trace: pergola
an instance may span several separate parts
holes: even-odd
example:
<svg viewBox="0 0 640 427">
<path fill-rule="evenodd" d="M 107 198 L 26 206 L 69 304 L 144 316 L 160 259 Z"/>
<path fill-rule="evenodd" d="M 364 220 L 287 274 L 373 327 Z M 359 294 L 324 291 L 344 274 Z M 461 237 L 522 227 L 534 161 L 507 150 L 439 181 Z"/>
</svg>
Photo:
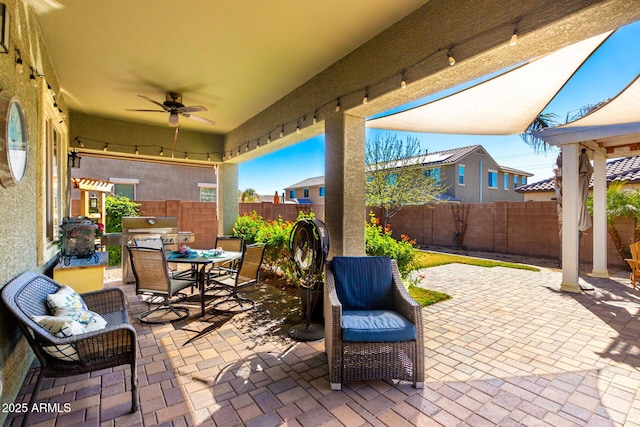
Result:
<svg viewBox="0 0 640 427">
<path fill-rule="evenodd" d="M 608 158 L 640 155 L 640 75 L 624 91 L 604 105 L 578 120 L 568 124 L 535 132 L 534 135 L 551 145 L 557 146 L 562 149 L 562 188 L 563 192 L 562 215 L 562 266 L 563 276 L 561 290 L 579 292 L 579 264 L 578 249 L 579 241 L 578 222 L 579 214 L 578 185 L 579 177 L 578 159 L 581 148 L 587 148 L 594 163 L 593 186 L 593 268 L 592 275 L 598 277 L 607 277 L 607 263 L 606 180 L 605 163 Z"/>
</svg>

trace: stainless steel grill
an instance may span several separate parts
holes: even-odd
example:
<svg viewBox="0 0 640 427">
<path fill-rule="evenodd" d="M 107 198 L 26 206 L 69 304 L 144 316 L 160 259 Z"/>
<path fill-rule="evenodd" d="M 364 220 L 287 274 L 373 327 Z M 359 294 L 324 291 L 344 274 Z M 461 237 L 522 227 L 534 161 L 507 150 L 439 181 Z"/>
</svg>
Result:
<svg viewBox="0 0 640 427">
<path fill-rule="evenodd" d="M 178 231 L 178 223 L 176 217 L 166 217 L 145 216 L 141 217 L 123 217 L 121 222 L 122 228 L 121 242 L 119 242 L 122 246 L 122 280 L 126 283 L 131 283 L 135 281 L 131 270 L 130 262 L 125 245 L 135 245 L 135 239 L 152 238 L 162 238 L 166 249 L 169 250 L 176 250 L 180 244 L 190 243 L 195 241 L 195 234 L 189 231 Z M 110 240 L 109 244 L 113 244 Z"/>
</svg>

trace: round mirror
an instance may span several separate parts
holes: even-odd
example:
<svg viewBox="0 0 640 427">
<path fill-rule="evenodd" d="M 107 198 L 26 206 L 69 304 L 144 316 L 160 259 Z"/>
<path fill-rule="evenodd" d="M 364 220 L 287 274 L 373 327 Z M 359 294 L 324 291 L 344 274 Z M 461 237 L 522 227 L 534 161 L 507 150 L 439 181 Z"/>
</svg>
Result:
<svg viewBox="0 0 640 427">
<path fill-rule="evenodd" d="M 0 136 L 0 181 L 4 187 L 8 187 L 18 184 L 23 181 L 27 171 L 28 155 L 29 144 L 28 139 L 28 132 L 25 114 L 21 102 L 6 91 L 0 92 L 0 128 L 3 132 Z"/>
</svg>

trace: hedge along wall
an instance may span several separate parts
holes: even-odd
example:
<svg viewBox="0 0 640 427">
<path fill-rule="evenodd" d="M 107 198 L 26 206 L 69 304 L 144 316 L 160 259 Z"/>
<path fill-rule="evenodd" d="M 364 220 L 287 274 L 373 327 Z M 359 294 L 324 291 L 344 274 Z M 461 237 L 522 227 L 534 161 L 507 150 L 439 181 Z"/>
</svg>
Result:
<svg viewBox="0 0 640 427">
<path fill-rule="evenodd" d="M 556 203 L 552 201 L 530 201 L 526 202 L 502 202 L 455 205 L 469 207 L 467 229 L 463 244 L 465 249 L 544 258 L 559 259 L 561 250 Z M 394 237 L 399 238 L 403 233 L 423 245 L 454 247 L 455 223 L 451 204 L 444 203 L 433 206 L 407 206 L 390 220 Z M 141 206 L 141 215 L 156 216 L 177 216 L 179 231 L 190 231 L 196 233 L 196 240 L 191 246 L 198 249 L 213 248 L 218 225 L 215 202 L 188 202 L 170 200 L 166 201 L 137 201 Z M 255 212 L 267 220 L 280 218 L 294 222 L 299 211 L 314 212 L 317 218 L 324 219 L 324 205 L 309 205 L 263 203 L 239 203 L 239 215 Z M 591 263 L 593 251 L 592 231 L 588 230 L 580 240 L 580 260 L 585 263 Z M 624 245 L 628 245 L 633 239 L 633 220 L 619 218 L 615 224 Z M 608 237 L 608 265 L 618 267 L 627 265 L 619 257 L 610 237 Z M 379 210 L 373 208 L 366 208 L 367 215 L 371 210 L 380 218 Z M 74 199 L 74 214 L 78 213 L 77 204 Z"/>
</svg>

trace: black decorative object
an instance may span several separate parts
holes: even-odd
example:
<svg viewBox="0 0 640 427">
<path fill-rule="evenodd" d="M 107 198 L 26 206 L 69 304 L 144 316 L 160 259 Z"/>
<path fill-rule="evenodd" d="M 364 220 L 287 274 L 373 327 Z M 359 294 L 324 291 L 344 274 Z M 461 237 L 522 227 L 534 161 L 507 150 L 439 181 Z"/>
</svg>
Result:
<svg viewBox="0 0 640 427">
<path fill-rule="evenodd" d="M 98 257 L 95 253 L 95 246 L 96 230 L 99 226 L 89 218 L 83 217 L 64 218 L 60 227 L 61 231 L 60 241 L 61 241 L 61 259 L 65 265 L 69 265 L 72 257 L 81 258 L 86 258 L 95 257 L 98 263 Z"/>
<path fill-rule="evenodd" d="M 292 327 L 289 332 L 290 337 L 298 341 L 311 341 L 320 339 L 324 337 L 324 329 L 322 325 L 312 322 L 314 309 L 318 301 L 322 301 L 322 297 L 317 298 L 317 292 L 322 290 L 322 277 L 325 261 L 328 255 L 330 244 L 328 230 L 322 221 L 315 219 L 300 219 L 294 225 L 290 236 L 289 247 L 296 272 L 300 280 L 301 292 L 303 300 L 303 309 L 306 322 Z"/>
<path fill-rule="evenodd" d="M 0 3 L 0 53 L 9 53 L 10 28 L 10 16 L 7 8 L 4 3 Z"/>
</svg>

